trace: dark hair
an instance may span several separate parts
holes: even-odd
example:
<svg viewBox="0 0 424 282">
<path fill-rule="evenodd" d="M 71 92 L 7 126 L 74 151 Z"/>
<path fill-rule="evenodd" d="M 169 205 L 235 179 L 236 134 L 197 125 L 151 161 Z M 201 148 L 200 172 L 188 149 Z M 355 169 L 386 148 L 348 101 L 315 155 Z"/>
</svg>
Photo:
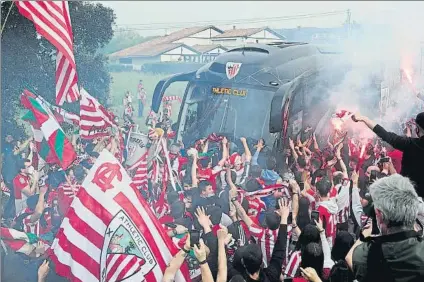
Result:
<svg viewBox="0 0 424 282">
<path fill-rule="evenodd" d="M 313 242 L 306 245 L 301 254 L 302 259 L 301 264 L 300 266 L 303 268 L 310 267 L 315 269 L 319 277 L 322 278 L 324 262 L 324 255 L 323 250 L 320 243 Z"/>
<path fill-rule="evenodd" d="M 182 193 L 184 193 L 184 197 L 187 198 L 191 197 L 192 199 L 193 195 L 193 191 L 191 190 L 186 190 Z"/>
<path fill-rule="evenodd" d="M 80 165 L 77 166 L 73 168 L 75 169 L 73 169 L 75 178 L 78 183 L 82 183 L 84 181 L 86 173 L 85 172 L 84 168 Z"/>
<path fill-rule="evenodd" d="M 320 242 L 320 235 L 318 230 L 315 226 L 311 224 L 307 224 L 304 228 L 299 236 L 298 241 L 296 245 L 296 250 L 298 250 L 302 251 L 306 246 L 308 244 L 313 242 L 318 243 Z"/>
<path fill-rule="evenodd" d="M 300 168 L 305 168 L 307 164 L 306 161 L 306 159 L 302 156 L 298 157 L 298 158 L 297 162 Z"/>
<path fill-rule="evenodd" d="M 243 253 L 242 260 L 242 264 L 247 273 L 251 275 L 259 271 L 261 267 L 262 263 L 263 255 L 260 246 L 257 244 L 249 244 L 244 248 Z"/>
<path fill-rule="evenodd" d="M 311 220 L 309 213 L 309 209 L 310 203 L 308 199 L 308 198 L 301 197 L 299 200 L 299 205 L 297 219 L 297 224 L 299 228 L 302 232 L 306 225 L 310 224 Z"/>
<path fill-rule="evenodd" d="M 222 211 L 220 207 L 214 206 L 208 206 L 206 210 L 206 214 L 210 216 L 211 223 L 214 225 L 218 225 L 221 221 L 222 215 Z"/>
<path fill-rule="evenodd" d="M 321 197 L 326 197 L 330 191 L 332 186 L 331 182 L 329 181 L 327 177 L 323 177 L 316 185 L 316 188 L 318 192 Z"/>
<path fill-rule="evenodd" d="M 335 261 L 344 260 L 349 251 L 353 245 L 355 241 L 354 237 L 348 232 L 346 231 L 338 231 L 334 242 L 334 245 L 331 252 L 332 260 Z"/>
<path fill-rule="evenodd" d="M 177 201 L 173 203 L 172 204 L 170 208 L 170 213 L 173 218 L 176 219 L 182 218 L 184 215 L 185 210 L 185 206 L 183 202 Z"/>
<path fill-rule="evenodd" d="M 249 179 L 246 184 L 245 189 L 248 192 L 254 192 L 262 189 L 262 187 L 260 183 L 259 183 L 257 179 Z"/>
<path fill-rule="evenodd" d="M 354 281 L 354 277 L 352 272 L 349 268 L 345 260 L 344 259 L 342 260 L 336 261 L 330 272 L 328 282 L 352 282 Z"/>
<path fill-rule="evenodd" d="M 201 167 L 202 168 L 204 169 L 208 167 L 211 161 L 212 160 L 208 157 L 204 157 L 200 159 L 198 160 L 200 161 L 198 161 Z"/>
<path fill-rule="evenodd" d="M 199 182 L 198 185 L 199 191 L 200 193 L 206 191 L 206 188 L 209 186 L 211 186 L 211 183 L 210 182 L 206 180 L 203 180 Z"/>
<path fill-rule="evenodd" d="M 373 155 L 374 151 L 374 147 L 370 142 L 368 145 L 367 143 L 366 149 L 366 151 L 365 149 L 367 155 Z"/>
<path fill-rule="evenodd" d="M 276 230 L 278 229 L 280 225 L 281 217 L 272 209 L 271 209 L 267 211 L 265 217 L 265 221 L 268 228 L 272 230 Z"/>
<path fill-rule="evenodd" d="M 177 201 L 179 200 L 179 196 L 177 192 L 175 191 L 171 191 L 167 193 L 167 201 L 169 205 L 171 205 Z"/>
<path fill-rule="evenodd" d="M 322 165 L 322 161 L 316 158 L 313 158 L 311 161 L 311 166 L 317 169 L 320 169 Z"/>
<path fill-rule="evenodd" d="M 353 162 L 358 163 L 359 162 L 359 158 L 356 156 L 352 156 L 349 158 L 349 162 Z"/>
<path fill-rule="evenodd" d="M 262 170 L 260 166 L 258 165 L 252 165 L 250 168 L 249 172 L 249 176 L 251 176 L 253 178 L 257 178 L 261 176 Z"/>
<path fill-rule="evenodd" d="M 269 156 L 266 162 L 266 166 L 268 170 L 274 170 L 274 172 L 277 168 L 277 162 L 274 156 Z"/>
<path fill-rule="evenodd" d="M 343 181 L 343 173 L 339 172 L 333 177 L 333 181 L 334 185 L 335 186 L 342 183 Z"/>
</svg>

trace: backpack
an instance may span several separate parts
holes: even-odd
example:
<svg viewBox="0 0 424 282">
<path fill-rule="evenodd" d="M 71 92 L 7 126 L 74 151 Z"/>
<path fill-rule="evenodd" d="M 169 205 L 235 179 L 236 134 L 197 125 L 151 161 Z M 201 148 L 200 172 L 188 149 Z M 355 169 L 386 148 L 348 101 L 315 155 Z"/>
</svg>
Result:
<svg viewBox="0 0 424 282">
<path fill-rule="evenodd" d="M 354 277 L 352 272 L 350 270 L 345 260 L 340 260 L 335 263 L 335 264 L 331 269 L 329 277 L 328 282 L 334 281 L 341 282 L 350 282 L 354 281 Z"/>
</svg>

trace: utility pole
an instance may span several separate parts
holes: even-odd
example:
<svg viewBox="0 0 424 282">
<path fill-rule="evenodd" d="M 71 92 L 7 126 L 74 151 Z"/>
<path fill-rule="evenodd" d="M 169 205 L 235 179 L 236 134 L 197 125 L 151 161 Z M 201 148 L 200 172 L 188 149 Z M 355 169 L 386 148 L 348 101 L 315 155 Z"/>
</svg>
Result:
<svg viewBox="0 0 424 282">
<path fill-rule="evenodd" d="M 346 21 L 347 27 L 347 35 L 349 39 L 351 35 L 351 12 L 349 8 L 347 11 L 347 17 Z"/>
</svg>

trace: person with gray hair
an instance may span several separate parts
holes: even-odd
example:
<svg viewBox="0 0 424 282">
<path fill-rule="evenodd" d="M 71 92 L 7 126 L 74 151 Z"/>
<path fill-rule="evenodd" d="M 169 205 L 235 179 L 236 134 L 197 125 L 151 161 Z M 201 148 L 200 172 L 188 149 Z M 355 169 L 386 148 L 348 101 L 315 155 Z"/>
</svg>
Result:
<svg viewBox="0 0 424 282">
<path fill-rule="evenodd" d="M 398 282 L 415 281 L 424 281 L 424 242 L 422 242 L 422 230 L 417 232 L 416 225 L 418 216 L 422 205 L 413 185 L 409 179 L 398 174 L 380 179 L 373 183 L 370 187 L 370 193 L 373 200 L 375 215 L 377 224 L 381 234 L 377 236 L 371 236 L 372 226 L 365 227 L 359 240 L 354 244 L 346 257 L 346 261 L 348 265 L 352 270 L 356 279 L 360 282 L 365 281 L 394 281 Z"/>
</svg>

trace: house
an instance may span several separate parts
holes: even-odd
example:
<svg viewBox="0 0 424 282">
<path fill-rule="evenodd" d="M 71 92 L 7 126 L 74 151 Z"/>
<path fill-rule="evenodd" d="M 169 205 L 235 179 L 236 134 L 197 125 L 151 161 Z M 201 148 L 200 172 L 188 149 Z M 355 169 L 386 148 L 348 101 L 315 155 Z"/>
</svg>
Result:
<svg viewBox="0 0 424 282">
<path fill-rule="evenodd" d="M 199 52 L 200 56 L 200 62 L 202 63 L 206 63 L 212 61 L 219 55 L 227 51 L 228 49 L 220 45 L 217 45 L 211 44 L 209 45 L 194 45 L 193 48 L 194 49 Z"/>
<path fill-rule="evenodd" d="M 258 43 L 265 44 L 284 41 L 286 37 L 278 33 L 267 27 L 257 28 L 236 29 L 235 25 L 232 30 L 228 30 L 222 33 L 215 36 L 211 39 L 214 44 L 216 44 L 228 47 L 235 47 L 247 43 Z"/>
<path fill-rule="evenodd" d="M 172 33 L 168 35 L 155 38 L 151 40 L 116 52 L 109 55 L 109 59 L 113 62 L 125 65 L 132 65 L 133 69 L 140 69 L 144 63 L 153 62 L 177 62 L 181 61 L 188 62 L 203 62 L 206 60 L 211 60 L 227 49 L 217 45 L 211 45 L 211 38 L 219 34 L 223 33 L 223 31 L 213 26 L 198 27 L 186 28 Z M 192 46 L 197 46 L 197 48 L 191 47 Z"/>
<path fill-rule="evenodd" d="M 229 47 L 233 47 L 247 43 L 262 43 L 264 44 L 284 40 L 285 37 L 267 27 L 261 28 L 235 29 L 225 31 L 210 25 L 206 26 L 186 28 L 172 33 L 168 35 L 159 37 L 116 52 L 109 55 L 110 61 L 117 64 L 132 66 L 133 69 L 140 70 L 144 63 L 159 62 L 182 62 L 205 63 L 212 61 L 218 56 L 228 50 Z"/>
</svg>

